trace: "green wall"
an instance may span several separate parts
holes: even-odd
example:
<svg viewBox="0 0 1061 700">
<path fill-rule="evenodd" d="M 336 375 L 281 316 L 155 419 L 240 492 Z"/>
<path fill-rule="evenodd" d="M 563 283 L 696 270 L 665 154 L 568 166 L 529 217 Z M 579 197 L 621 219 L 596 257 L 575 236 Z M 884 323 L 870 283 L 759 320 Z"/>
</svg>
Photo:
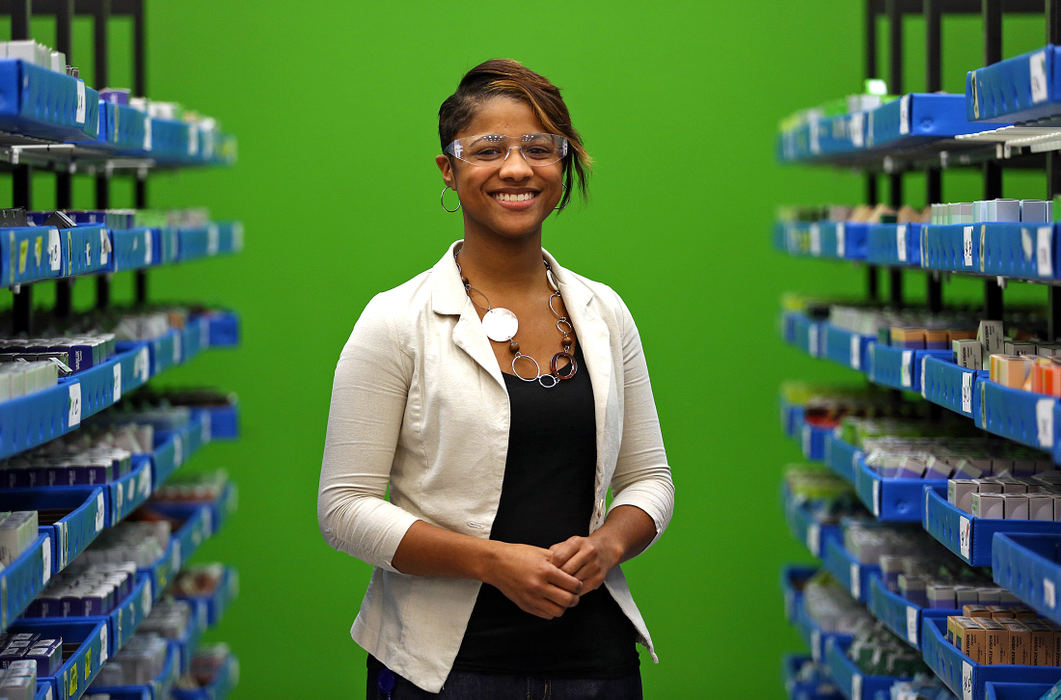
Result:
<svg viewBox="0 0 1061 700">
<path fill-rule="evenodd" d="M 240 485 L 239 514 L 198 559 L 234 562 L 241 572 L 241 595 L 211 638 L 228 640 L 242 659 L 240 698 L 351 697 L 363 691 L 364 656 L 347 634 L 370 574 L 367 566 L 327 547 L 317 531 L 315 500 L 332 373 L 340 349 L 366 300 L 424 270 L 460 232 L 460 219 L 439 209 L 441 180 L 435 168 L 437 107 L 469 67 L 489 57 L 515 57 L 560 85 L 596 164 L 589 205 L 573 207 L 545 227 L 545 245 L 568 267 L 614 286 L 627 300 L 641 329 L 677 490 L 676 512 L 669 531 L 654 549 L 625 567 L 663 663 L 642 665 L 647 697 L 781 697 L 780 655 L 803 647 L 784 621 L 778 582 L 781 563 L 809 558 L 784 527 L 778 498 L 781 467 L 800 455 L 779 433 L 776 390 L 784 378 L 853 378 L 783 347 L 777 333 L 778 299 L 783 290 L 859 295 L 864 283 L 859 268 L 786 258 L 769 250 L 770 223 L 778 203 L 854 202 L 862 195 L 861 178 L 852 174 L 774 164 L 776 122 L 791 111 L 852 92 L 861 84 L 861 2 L 669 2 L 668 4 L 542 1 L 529 7 L 466 2 L 350 3 L 148 1 L 149 93 L 217 116 L 240 140 L 239 164 L 230 169 L 157 176 L 150 189 L 153 206 L 208 205 L 216 215 L 245 221 L 247 250 L 237 257 L 152 272 L 152 298 L 199 300 L 232 306 L 244 317 L 243 347 L 210 352 L 173 375 L 174 382 L 208 383 L 239 392 L 243 425 L 239 443 L 211 446 L 193 468 L 227 467 Z M 945 88 L 962 91 L 965 71 L 982 63 L 978 19 L 945 22 Z M 1006 54 L 1043 44 L 1038 20 L 1007 21 Z M 979 176 L 958 173 L 945 179 L 945 196 L 976 198 Z M 1006 178 L 1007 196 L 1041 196 L 1041 178 Z M 923 88 L 923 48 L 910 49 L 906 89 Z M 89 25 L 80 22 L 74 61 L 89 64 Z M 114 48 L 113 82 L 128 81 L 127 48 Z M 923 25 L 913 18 L 904 27 L 911 43 L 921 44 Z M 910 179 L 909 200 L 923 202 L 923 180 Z M 77 184 L 78 205 L 91 205 L 91 183 Z M 115 293 L 128 297 L 133 280 L 119 275 Z M 129 204 L 129 186 L 119 186 L 114 205 Z M 921 292 L 921 276 L 908 273 L 911 294 Z M 88 304 L 91 284 L 81 283 L 77 298 Z M 957 294 L 977 294 L 976 285 L 954 285 Z"/>
</svg>

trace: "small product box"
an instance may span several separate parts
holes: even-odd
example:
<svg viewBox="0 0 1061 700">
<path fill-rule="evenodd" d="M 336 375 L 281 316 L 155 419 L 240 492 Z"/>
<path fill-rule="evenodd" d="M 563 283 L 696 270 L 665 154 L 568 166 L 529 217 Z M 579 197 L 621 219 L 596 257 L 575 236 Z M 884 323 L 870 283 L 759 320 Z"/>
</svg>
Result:
<svg viewBox="0 0 1061 700">
<path fill-rule="evenodd" d="M 968 513 L 972 513 L 972 495 L 978 492 L 978 484 L 975 480 L 967 479 L 951 479 L 948 483 L 948 502 L 963 511 Z"/>
<path fill-rule="evenodd" d="M 1003 494 L 1004 518 L 1008 520 L 1029 520 L 1029 509 L 1028 498 L 1026 494 Z"/>
<path fill-rule="evenodd" d="M 1030 493 L 1027 495 L 1028 503 L 1028 519 L 1040 521 L 1054 521 L 1054 498 L 1052 495 L 1043 493 Z"/>
<path fill-rule="evenodd" d="M 976 339 L 952 340 L 952 347 L 956 364 L 964 368 L 978 370 L 982 369 L 983 365 L 983 345 Z"/>
<path fill-rule="evenodd" d="M 979 324 L 977 334 L 977 339 L 983 347 L 985 362 L 981 369 L 988 369 L 987 362 L 987 358 L 993 354 L 1003 353 L 1004 333 L 1002 321 L 982 320 Z"/>
<path fill-rule="evenodd" d="M 972 507 L 972 515 L 977 518 L 988 519 L 1003 519 L 1005 511 L 1004 508 L 1004 498 L 1001 494 L 976 493 L 972 495 L 971 503 Z"/>
</svg>

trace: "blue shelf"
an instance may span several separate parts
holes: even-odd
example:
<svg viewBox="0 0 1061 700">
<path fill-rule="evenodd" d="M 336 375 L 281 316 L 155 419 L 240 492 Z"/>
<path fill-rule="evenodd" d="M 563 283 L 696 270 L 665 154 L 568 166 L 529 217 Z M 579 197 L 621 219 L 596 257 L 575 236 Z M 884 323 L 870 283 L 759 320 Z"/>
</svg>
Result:
<svg viewBox="0 0 1061 700">
<path fill-rule="evenodd" d="M 868 600 L 871 577 L 880 577 L 880 566 L 861 564 L 844 549 L 842 540 L 827 540 L 823 546 L 824 552 L 823 565 L 851 594 L 853 598 L 864 603 Z"/>
<path fill-rule="evenodd" d="M 923 359 L 921 372 L 924 379 L 922 394 L 924 398 L 953 412 L 972 418 L 980 415 L 980 394 L 977 383 L 988 378 L 988 371 L 966 369 L 953 362 L 950 358 L 938 356 L 928 356 Z"/>
<path fill-rule="evenodd" d="M 782 429 L 785 436 L 791 438 L 796 438 L 800 433 L 804 420 L 804 410 L 802 405 L 790 403 L 782 397 L 779 397 L 780 412 Z"/>
<path fill-rule="evenodd" d="M 0 130 L 35 138 L 60 141 L 69 140 L 96 139 L 98 127 L 98 92 L 88 87 L 81 80 L 16 59 L 2 59 L 0 63 Z"/>
<path fill-rule="evenodd" d="M 65 257 L 62 252 L 62 238 L 57 229 L 49 227 L 12 227 L 0 229 L 0 286 L 8 286 L 61 277 L 62 271 L 62 264 Z"/>
<path fill-rule="evenodd" d="M 77 557 L 96 537 L 103 530 L 106 512 L 104 491 L 99 487 L 51 486 L 49 487 L 9 489 L 0 490 L 0 510 L 65 510 L 69 513 L 53 525 L 43 525 L 39 527 L 40 534 L 49 534 L 52 544 L 51 561 L 52 573 L 58 573 Z"/>
<path fill-rule="evenodd" d="M 826 664 L 830 675 L 839 687 L 842 694 L 852 700 L 860 700 L 873 698 L 878 691 L 887 691 L 895 682 L 908 679 L 898 677 L 882 676 L 867 676 L 862 674 L 852 659 L 847 656 L 846 651 L 851 642 L 844 643 L 834 639 L 827 644 L 826 653 Z"/>
<path fill-rule="evenodd" d="M 153 490 L 153 484 L 151 478 L 151 457 L 147 455 L 133 455 L 132 462 L 134 466 L 130 473 L 104 485 L 105 500 L 107 504 L 107 515 L 105 521 L 106 528 L 114 526 L 147 500 Z"/>
<path fill-rule="evenodd" d="M 986 682 L 985 687 L 985 700 L 1040 700 L 1052 688 L 1054 684 L 1026 683 Z"/>
<path fill-rule="evenodd" d="M 804 422 L 800 430 L 800 438 L 802 453 L 808 459 L 820 461 L 825 459 L 825 443 L 827 439 L 833 433 L 832 428 L 816 426 L 809 423 Z"/>
<path fill-rule="evenodd" d="M 239 673 L 239 664 L 235 656 L 230 655 L 219 669 L 209 685 L 197 690 L 187 690 L 175 687 L 172 691 L 172 699 L 177 700 L 223 700 L 235 687 L 238 683 Z"/>
<path fill-rule="evenodd" d="M 200 608 L 204 611 L 206 623 L 211 627 L 217 626 L 221 617 L 230 604 L 238 596 L 239 582 L 238 574 L 233 567 L 225 567 L 223 575 L 216 589 L 212 594 L 204 596 L 174 596 L 178 599 L 187 602 L 195 608 Z"/>
<path fill-rule="evenodd" d="M 1056 622 L 1061 622 L 1061 609 L 1058 604 L 1058 593 L 1061 588 L 1061 523 L 1055 523 L 1055 532 L 1051 534 L 1000 533 L 994 536 L 992 544 L 992 574 L 995 582 L 1004 587 L 1040 613 Z"/>
<path fill-rule="evenodd" d="M 825 544 L 831 540 L 842 540 L 842 528 L 838 525 L 822 524 L 816 521 L 809 509 L 795 501 L 791 493 L 787 488 L 782 488 L 782 498 L 786 519 L 795 538 L 806 545 L 811 554 L 820 560 L 824 555 Z"/>
<path fill-rule="evenodd" d="M 950 610 L 922 608 L 911 603 L 900 595 L 888 590 L 880 577 L 873 577 L 870 582 L 869 611 L 896 635 L 915 648 L 921 649 L 921 620 L 930 617 L 940 617 L 945 618 L 950 615 L 961 615 L 962 611 L 958 609 Z"/>
<path fill-rule="evenodd" d="M 824 220 L 816 222 L 793 222 L 779 221 L 775 223 L 775 247 L 792 255 L 825 259 L 864 261 L 866 257 L 867 224 L 859 222 L 837 222 Z"/>
<path fill-rule="evenodd" d="M 985 684 L 989 682 L 1024 682 L 1052 684 L 1061 679 L 1061 667 L 1010 665 L 994 665 L 978 664 L 945 639 L 946 618 L 925 618 L 922 623 L 922 649 L 925 662 L 953 693 L 964 699 L 985 700 L 986 696 Z"/>
<path fill-rule="evenodd" d="M 876 338 L 851 332 L 828 323 L 823 323 L 822 328 L 825 336 L 823 356 L 836 363 L 863 372 L 868 366 L 868 349 L 870 344 L 876 342 Z"/>
<path fill-rule="evenodd" d="M 892 266 L 919 266 L 921 261 L 921 224 L 910 223 L 908 224 L 872 224 L 868 226 L 866 259 L 868 263 Z"/>
<path fill-rule="evenodd" d="M 838 634 L 823 631 L 807 615 L 803 605 L 802 592 L 796 588 L 800 586 L 816 572 L 816 568 L 796 566 L 788 566 L 782 569 L 782 587 L 785 599 L 786 617 L 795 627 L 810 649 L 813 659 L 821 664 L 825 658 L 825 643 L 834 638 L 847 643 L 852 639 L 851 635 Z"/>
<path fill-rule="evenodd" d="M 18 617 L 43 589 L 52 575 L 52 558 L 53 552 L 52 535 L 42 532 L 33 543 L 7 566 L 0 570 L 0 630 L 6 629 L 9 624 Z"/>
<path fill-rule="evenodd" d="M 203 427 L 203 436 L 206 441 L 219 440 L 232 440 L 238 438 L 239 432 L 239 415 L 238 404 L 231 405 L 193 409 L 198 414 Z"/>
<path fill-rule="evenodd" d="M 785 341 L 795 346 L 813 357 L 819 357 L 823 355 L 822 345 L 823 327 L 824 323 L 820 321 L 813 321 L 801 312 L 785 312 L 782 317 L 782 330 Z"/>
<path fill-rule="evenodd" d="M 990 432 L 1032 447 L 1052 451 L 1054 446 L 1054 413 L 1058 398 L 1006 387 L 983 378 L 976 383 L 980 391 L 981 414 L 975 417 L 977 426 Z"/>
<path fill-rule="evenodd" d="M 951 350 L 913 350 L 884 345 L 875 342 L 868 345 L 868 374 L 871 382 L 903 390 L 921 392 L 921 370 L 923 358 L 929 357 L 948 358 L 952 356 Z"/>
<path fill-rule="evenodd" d="M 1061 277 L 1061 263 L 1057 241 L 1057 225 L 1049 223 L 1042 224 L 1032 223 L 995 222 L 973 224 L 925 225 L 925 255 L 922 267 L 939 270 L 983 274 L 1013 278 L 1039 280 L 1055 280 Z"/>
<path fill-rule="evenodd" d="M 809 656 L 793 654 L 784 656 L 782 677 L 789 700 L 844 700 L 842 696 L 830 677 L 822 670 L 819 676 L 813 680 L 799 680 L 797 677 L 803 664 L 813 661 Z"/>
<path fill-rule="evenodd" d="M 109 696 L 109 700 L 169 700 L 172 689 L 180 675 L 179 649 L 172 645 L 168 648 L 162 672 L 148 685 L 114 686 L 105 686 L 93 685 L 90 689 L 91 695 Z"/>
<path fill-rule="evenodd" d="M 827 466 L 835 473 L 854 485 L 857 471 L 863 455 L 862 451 L 834 434 L 830 434 L 826 439 L 824 449 L 824 460 Z"/>
<path fill-rule="evenodd" d="M 202 637 L 208 626 L 207 617 L 208 612 L 205 605 L 192 606 L 188 625 L 179 639 L 171 641 L 171 646 L 178 650 L 178 665 L 181 674 L 189 670 L 192 657 L 197 650 Z"/>
<path fill-rule="evenodd" d="M 936 480 L 916 479 L 883 478 L 865 463 L 864 458 L 860 458 L 855 475 L 855 486 L 860 499 L 878 520 L 893 522 L 922 522 L 924 500 L 923 492 L 924 486 L 947 489 L 947 479 Z"/>
<path fill-rule="evenodd" d="M 1053 45 L 1048 45 L 1043 49 L 1013 57 L 967 73 L 965 97 L 967 117 L 971 120 L 983 120 L 992 119 L 1019 122 L 1024 122 L 1058 116 L 1061 112 L 1061 73 L 1057 70 L 1061 49 Z"/>
<path fill-rule="evenodd" d="M 60 622 L 37 620 L 21 620 L 9 630 L 15 632 L 31 632 L 53 637 L 61 637 L 66 644 L 78 644 L 78 650 L 68 657 L 54 676 L 39 677 L 38 682 L 43 681 L 51 685 L 53 696 L 56 700 L 75 700 L 83 695 L 109 655 L 108 626 L 105 621 L 66 621 Z"/>
</svg>

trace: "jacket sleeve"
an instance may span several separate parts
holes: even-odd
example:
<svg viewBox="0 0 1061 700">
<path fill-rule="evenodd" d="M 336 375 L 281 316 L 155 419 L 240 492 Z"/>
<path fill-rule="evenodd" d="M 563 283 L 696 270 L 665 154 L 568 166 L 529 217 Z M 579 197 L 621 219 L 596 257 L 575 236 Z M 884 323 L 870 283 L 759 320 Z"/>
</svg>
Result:
<svg viewBox="0 0 1061 700">
<path fill-rule="evenodd" d="M 329 545 L 375 566 L 394 571 L 391 561 L 403 535 L 418 518 L 385 500 L 412 372 L 412 360 L 400 343 L 390 314 L 383 299 L 378 295 L 365 308 L 342 351 L 335 371 L 319 486 L 317 509 L 321 533 Z"/>
<path fill-rule="evenodd" d="M 624 415 L 620 448 L 611 485 L 613 496 L 611 508 L 622 505 L 630 505 L 640 508 L 652 518 L 656 527 L 656 534 L 648 547 L 657 541 L 671 519 L 674 502 L 674 486 L 663 443 L 659 422 L 638 330 L 627 307 L 616 294 L 622 331 L 624 374 Z"/>
</svg>

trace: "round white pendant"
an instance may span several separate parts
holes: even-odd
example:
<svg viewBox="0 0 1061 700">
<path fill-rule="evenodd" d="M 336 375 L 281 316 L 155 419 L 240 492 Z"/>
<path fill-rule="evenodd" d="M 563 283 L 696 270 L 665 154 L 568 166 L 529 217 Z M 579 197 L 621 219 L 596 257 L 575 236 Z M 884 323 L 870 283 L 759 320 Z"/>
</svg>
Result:
<svg viewBox="0 0 1061 700">
<path fill-rule="evenodd" d="M 495 307 L 486 312 L 482 319 L 482 325 L 488 337 L 495 342 L 507 342 L 515 336 L 518 330 L 518 319 L 512 311 L 502 307 Z"/>
</svg>

